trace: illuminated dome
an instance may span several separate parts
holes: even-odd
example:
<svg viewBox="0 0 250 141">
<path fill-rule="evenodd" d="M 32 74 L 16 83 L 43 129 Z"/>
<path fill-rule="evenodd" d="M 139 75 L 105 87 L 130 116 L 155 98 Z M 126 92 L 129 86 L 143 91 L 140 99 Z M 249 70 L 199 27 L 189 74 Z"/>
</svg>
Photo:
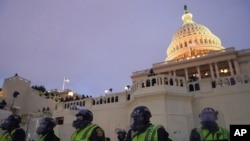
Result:
<svg viewBox="0 0 250 141">
<path fill-rule="evenodd" d="M 221 40 L 211 32 L 208 28 L 203 25 L 196 23 L 192 20 L 192 14 L 187 11 L 187 7 L 185 4 L 184 9 L 184 13 L 182 17 L 183 23 L 182 27 L 180 27 L 174 35 L 172 39 L 172 41 L 167 50 L 167 57 L 165 61 L 182 59 L 199 56 L 207 54 L 209 52 L 224 49 L 221 44 Z"/>
</svg>

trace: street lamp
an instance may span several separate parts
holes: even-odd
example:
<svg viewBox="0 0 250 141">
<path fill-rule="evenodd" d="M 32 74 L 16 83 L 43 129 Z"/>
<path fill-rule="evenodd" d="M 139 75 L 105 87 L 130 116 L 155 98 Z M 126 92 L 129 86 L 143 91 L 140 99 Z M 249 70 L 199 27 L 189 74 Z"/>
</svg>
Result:
<svg viewBox="0 0 250 141">
<path fill-rule="evenodd" d="M 127 93 L 130 89 L 130 85 L 128 85 L 124 87 L 124 88 Z"/>
<path fill-rule="evenodd" d="M 106 95 L 108 94 L 108 90 L 106 90 L 104 91 Z"/>
<path fill-rule="evenodd" d="M 127 96 L 127 100 L 130 100 L 130 85 L 128 85 L 123 88 L 125 89 Z"/>
</svg>

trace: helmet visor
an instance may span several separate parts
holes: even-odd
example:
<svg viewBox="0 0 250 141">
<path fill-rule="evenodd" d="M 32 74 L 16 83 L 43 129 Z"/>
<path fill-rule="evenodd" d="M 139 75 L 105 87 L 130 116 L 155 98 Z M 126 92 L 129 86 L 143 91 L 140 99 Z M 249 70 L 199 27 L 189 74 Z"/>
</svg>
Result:
<svg viewBox="0 0 250 141">
<path fill-rule="evenodd" d="M 143 116 L 141 115 L 134 115 L 132 114 L 130 121 L 131 129 L 136 130 L 137 130 L 145 126 L 145 121 Z"/>
<path fill-rule="evenodd" d="M 47 131 L 47 125 L 46 121 L 44 121 L 43 119 L 39 121 L 39 123 L 38 127 L 36 131 L 36 133 L 40 135 L 41 134 L 45 134 Z"/>
<path fill-rule="evenodd" d="M 201 114 L 201 121 L 216 121 L 216 114 L 213 112 L 205 112 Z"/>
</svg>

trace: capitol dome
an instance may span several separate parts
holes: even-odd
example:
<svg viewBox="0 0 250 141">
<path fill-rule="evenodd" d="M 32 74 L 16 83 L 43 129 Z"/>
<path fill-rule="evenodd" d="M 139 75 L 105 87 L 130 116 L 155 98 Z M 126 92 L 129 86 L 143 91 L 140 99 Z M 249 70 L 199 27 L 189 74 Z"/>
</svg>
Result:
<svg viewBox="0 0 250 141">
<path fill-rule="evenodd" d="M 196 23 L 192 20 L 192 14 L 187 11 L 187 7 L 185 4 L 184 9 L 184 13 L 182 17 L 183 23 L 182 27 L 180 27 L 174 35 L 172 39 L 172 41 L 167 50 L 167 57 L 164 61 L 176 60 L 185 59 L 187 58 L 199 56 L 207 54 L 209 52 L 224 49 L 221 44 L 221 40 L 209 30 L 206 26 Z"/>
</svg>

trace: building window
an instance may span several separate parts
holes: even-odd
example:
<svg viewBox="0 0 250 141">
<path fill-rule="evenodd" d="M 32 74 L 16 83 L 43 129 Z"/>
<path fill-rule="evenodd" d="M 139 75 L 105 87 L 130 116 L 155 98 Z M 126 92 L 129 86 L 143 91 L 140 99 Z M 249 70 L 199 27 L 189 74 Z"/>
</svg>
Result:
<svg viewBox="0 0 250 141">
<path fill-rule="evenodd" d="M 59 125 L 63 125 L 64 121 L 64 117 L 56 117 L 55 120 L 56 120 L 56 124 Z"/>
</svg>

